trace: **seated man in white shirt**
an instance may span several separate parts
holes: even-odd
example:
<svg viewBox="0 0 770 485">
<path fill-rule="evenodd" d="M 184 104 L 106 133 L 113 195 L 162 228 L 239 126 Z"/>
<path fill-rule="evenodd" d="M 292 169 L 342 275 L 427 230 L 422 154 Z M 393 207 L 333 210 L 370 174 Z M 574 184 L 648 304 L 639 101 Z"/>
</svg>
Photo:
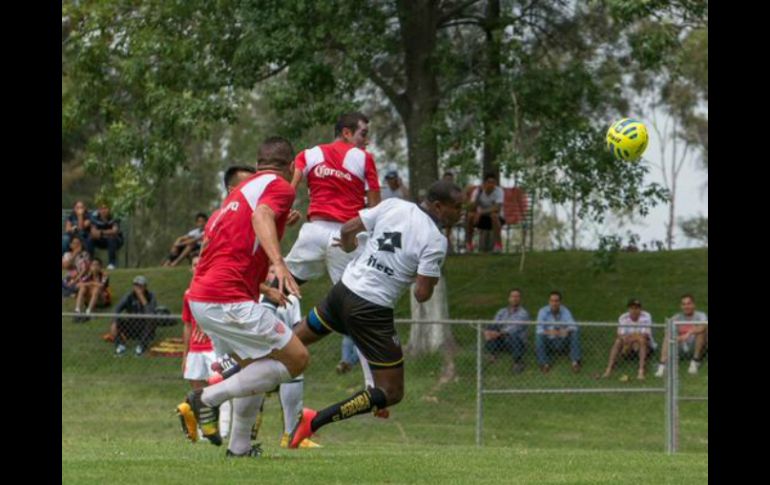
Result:
<svg viewBox="0 0 770 485">
<path fill-rule="evenodd" d="M 617 361 L 619 354 L 627 358 L 636 352 L 639 357 L 639 365 L 637 378 L 642 381 L 645 377 L 645 368 L 647 357 L 656 347 L 651 330 L 652 316 L 647 312 L 642 310 L 641 302 L 637 299 L 630 299 L 627 305 L 628 311 L 619 317 L 617 336 L 611 349 L 607 368 L 601 378 L 608 378 Z"/>
<path fill-rule="evenodd" d="M 474 229 L 488 230 L 492 232 L 495 253 L 502 253 L 502 244 L 501 233 L 505 220 L 503 213 L 504 195 L 504 190 L 498 186 L 496 175 L 493 173 L 489 173 L 484 176 L 483 184 L 474 190 L 470 198 L 466 223 L 466 252 L 473 252 L 473 237 Z"/>
<path fill-rule="evenodd" d="M 201 241 L 203 237 L 204 228 L 208 218 L 206 214 L 202 213 L 197 213 L 195 220 L 195 227 L 186 234 L 176 239 L 171 248 L 169 254 L 162 263 L 162 266 L 175 266 L 186 257 L 195 255 L 193 253 L 199 250 Z"/>
</svg>

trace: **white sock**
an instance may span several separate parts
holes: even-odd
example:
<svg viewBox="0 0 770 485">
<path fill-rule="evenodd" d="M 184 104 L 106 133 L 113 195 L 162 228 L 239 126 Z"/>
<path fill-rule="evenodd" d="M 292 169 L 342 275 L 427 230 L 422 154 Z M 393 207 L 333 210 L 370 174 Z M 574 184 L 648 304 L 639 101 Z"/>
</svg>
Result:
<svg viewBox="0 0 770 485">
<path fill-rule="evenodd" d="M 365 383 L 365 388 L 374 387 L 374 382 L 371 370 L 369 366 L 368 362 L 363 355 L 360 350 L 356 346 L 356 351 L 358 355 L 364 377 Z"/>
<path fill-rule="evenodd" d="M 201 398 L 204 403 L 210 406 L 220 406 L 224 401 L 235 398 L 264 393 L 272 390 L 280 384 L 291 379 L 289 371 L 281 362 L 271 359 L 262 359 L 252 363 L 230 378 L 211 386 L 204 388 Z"/>
<path fill-rule="evenodd" d="M 283 409 L 284 425 L 285 433 L 291 433 L 297 423 L 299 414 L 303 407 L 303 397 L 304 383 L 303 376 L 301 375 L 294 379 L 299 382 L 289 382 L 281 384 L 279 392 L 281 405 Z"/>
<path fill-rule="evenodd" d="M 232 401 L 226 401 L 221 404 L 219 412 L 219 426 L 220 434 L 223 439 L 227 437 L 230 433 L 231 420 L 232 410 Z"/>
<path fill-rule="evenodd" d="M 228 448 L 233 454 L 243 454 L 249 451 L 251 447 L 251 430 L 255 421 L 261 405 L 264 398 L 264 394 L 257 394 L 233 399 L 233 415 L 232 426 Z"/>
</svg>

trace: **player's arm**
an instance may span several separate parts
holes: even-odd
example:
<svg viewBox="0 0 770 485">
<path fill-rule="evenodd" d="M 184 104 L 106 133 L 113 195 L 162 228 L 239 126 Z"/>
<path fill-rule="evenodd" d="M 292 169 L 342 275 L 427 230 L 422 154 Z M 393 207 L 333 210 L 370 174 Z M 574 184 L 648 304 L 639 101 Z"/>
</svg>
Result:
<svg viewBox="0 0 770 485">
<path fill-rule="evenodd" d="M 357 246 L 357 242 L 356 235 L 367 230 L 360 216 L 346 222 L 340 230 L 341 237 L 340 240 L 340 246 L 347 254 L 355 250 Z"/>
<path fill-rule="evenodd" d="M 303 172 L 301 169 L 295 168 L 293 176 L 291 182 L 292 187 L 296 189 L 301 181 L 303 177 Z"/>
<path fill-rule="evenodd" d="M 416 280 L 414 294 L 415 298 L 419 303 L 423 303 L 431 298 L 435 287 L 439 279 L 438 277 L 433 277 L 421 275 L 418 274 Z"/>
<path fill-rule="evenodd" d="M 184 322 L 183 327 L 183 350 L 182 367 L 182 371 L 184 372 L 190 341 L 190 333 L 191 335 L 190 325 Z"/>
<path fill-rule="evenodd" d="M 281 254 L 277 228 L 275 221 L 275 214 L 272 208 L 265 204 L 259 204 L 255 209 L 252 215 L 252 225 L 260 245 L 275 268 L 276 277 L 279 284 L 278 290 L 283 294 L 284 286 L 289 293 L 300 297 L 299 287 L 290 272 Z"/>
<path fill-rule="evenodd" d="M 368 207 L 370 208 L 374 207 L 381 202 L 381 194 L 379 189 L 377 190 L 368 190 L 366 193 Z"/>
</svg>

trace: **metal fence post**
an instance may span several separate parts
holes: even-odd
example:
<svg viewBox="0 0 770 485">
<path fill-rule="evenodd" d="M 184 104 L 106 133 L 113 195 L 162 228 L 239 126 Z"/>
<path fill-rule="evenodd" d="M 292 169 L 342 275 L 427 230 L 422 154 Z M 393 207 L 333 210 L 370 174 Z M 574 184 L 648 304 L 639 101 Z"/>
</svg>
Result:
<svg viewBox="0 0 770 485">
<path fill-rule="evenodd" d="M 678 348 L 676 330 L 672 320 L 668 320 L 666 334 L 669 338 L 665 343 L 668 347 L 668 359 L 666 363 L 666 389 L 665 393 L 666 401 L 666 450 L 669 455 L 677 452 L 677 405 L 676 401 L 678 366 Z"/>
<path fill-rule="evenodd" d="M 482 376 L 482 329 L 483 325 L 480 322 L 477 326 L 476 370 L 477 377 L 476 394 L 476 445 L 481 447 L 482 443 L 482 429 L 483 425 L 482 396 L 483 391 Z"/>
</svg>

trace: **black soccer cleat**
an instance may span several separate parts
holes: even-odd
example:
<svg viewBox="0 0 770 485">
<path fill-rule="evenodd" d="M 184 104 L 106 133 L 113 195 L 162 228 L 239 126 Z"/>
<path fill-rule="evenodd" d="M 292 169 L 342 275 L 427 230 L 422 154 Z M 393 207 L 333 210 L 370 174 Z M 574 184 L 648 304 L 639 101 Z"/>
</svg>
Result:
<svg viewBox="0 0 770 485">
<path fill-rule="evenodd" d="M 236 458 L 251 457 L 258 458 L 262 456 L 263 452 L 262 448 L 260 443 L 259 443 L 253 445 L 248 452 L 241 454 L 234 454 L 231 450 L 227 449 L 225 457 Z"/>
</svg>

